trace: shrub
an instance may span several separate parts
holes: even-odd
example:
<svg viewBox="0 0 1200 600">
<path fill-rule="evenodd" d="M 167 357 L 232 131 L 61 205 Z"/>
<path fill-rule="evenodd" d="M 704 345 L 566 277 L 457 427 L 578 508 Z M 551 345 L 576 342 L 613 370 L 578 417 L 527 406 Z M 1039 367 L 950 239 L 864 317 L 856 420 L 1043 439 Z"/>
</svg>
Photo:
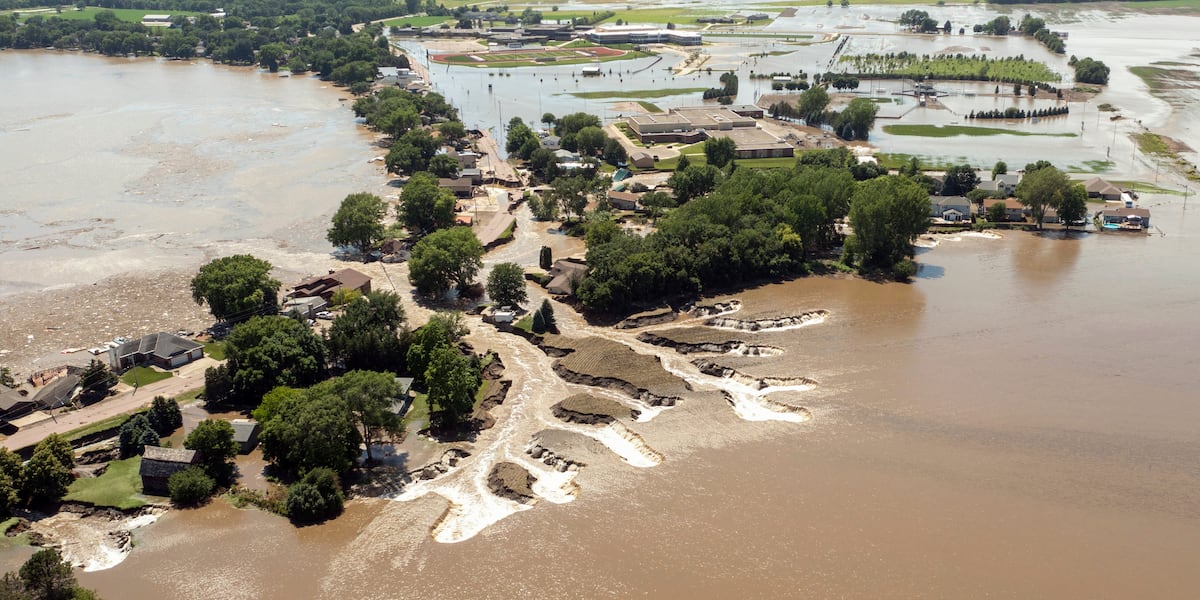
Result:
<svg viewBox="0 0 1200 600">
<path fill-rule="evenodd" d="M 316 468 L 311 470 L 298 482 L 289 487 L 286 502 L 286 513 L 292 521 L 301 524 L 319 522 L 336 516 L 343 511 L 344 499 L 336 474 L 329 468 Z"/>
<path fill-rule="evenodd" d="M 168 399 L 162 396 L 157 396 L 152 400 L 152 405 L 147 415 L 150 426 L 161 435 L 167 435 L 182 426 L 182 417 L 178 402 L 174 399 Z"/>
<path fill-rule="evenodd" d="M 120 427 L 119 434 L 119 449 L 122 459 L 143 453 L 143 445 L 159 445 L 159 437 L 152 427 L 146 414 L 140 413 L 133 416 Z"/>
<path fill-rule="evenodd" d="M 170 497 L 173 503 L 180 506 L 195 506 L 201 504 L 211 496 L 215 487 L 215 482 L 199 467 L 194 466 L 172 474 L 168 480 L 168 488 Z"/>
<path fill-rule="evenodd" d="M 915 275 L 917 270 L 917 265 L 911 260 L 905 259 L 894 264 L 892 268 L 893 274 L 898 281 L 906 281 Z"/>
</svg>

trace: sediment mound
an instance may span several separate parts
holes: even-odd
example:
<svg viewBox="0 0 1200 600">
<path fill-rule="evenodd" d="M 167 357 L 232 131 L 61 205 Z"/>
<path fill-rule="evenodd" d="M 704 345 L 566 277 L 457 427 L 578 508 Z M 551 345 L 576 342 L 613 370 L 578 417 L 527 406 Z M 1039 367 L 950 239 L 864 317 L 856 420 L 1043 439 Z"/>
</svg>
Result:
<svg viewBox="0 0 1200 600">
<path fill-rule="evenodd" d="M 560 363 L 556 363 L 552 369 L 564 380 L 568 382 L 586 386 L 617 390 L 631 397 L 640 399 L 652 406 L 674 406 L 681 399 L 677 396 L 666 396 L 653 393 L 648 390 L 640 388 L 627 381 L 612 377 L 603 377 L 574 372 Z"/>
<path fill-rule="evenodd" d="M 761 390 L 773 387 L 794 386 L 813 386 L 818 385 L 816 381 L 806 377 L 755 377 L 740 372 L 734 369 L 706 359 L 696 359 L 691 362 L 703 373 L 711 376 L 734 380 L 756 390 Z"/>
<path fill-rule="evenodd" d="M 807 407 L 793 405 L 776 401 L 766 397 L 759 397 L 754 399 L 754 402 L 769 410 L 779 413 L 797 415 L 801 417 L 800 421 L 806 421 L 811 420 L 812 416 L 811 412 Z M 725 400 L 736 409 L 738 401 L 729 392 L 723 392 Z"/>
<path fill-rule="evenodd" d="M 712 327 L 754 332 L 783 329 L 802 326 L 814 322 L 818 322 L 824 319 L 829 315 L 828 311 L 822 309 L 791 316 L 775 318 L 744 320 L 725 317 L 716 317 L 706 321 L 705 325 Z"/>
<path fill-rule="evenodd" d="M 631 418 L 636 419 L 640 412 L 629 408 L 615 401 L 586 394 L 576 394 L 556 403 L 552 408 L 553 414 L 562 421 L 591 425 L 612 423 L 621 418 Z"/>
<path fill-rule="evenodd" d="M 752 345 L 740 340 L 731 340 L 720 342 L 698 342 L 692 343 L 678 341 L 649 332 L 643 332 L 637 336 L 638 340 L 652 345 L 671 348 L 681 354 L 703 353 L 734 354 L 745 356 L 777 356 L 783 353 L 782 349 L 777 347 L 761 345 Z"/>
<path fill-rule="evenodd" d="M 711 305 L 706 305 L 696 306 L 690 309 L 689 313 L 698 318 L 730 313 L 740 310 L 742 306 L 741 301 L 736 299 L 725 302 L 718 302 Z"/>
<path fill-rule="evenodd" d="M 631 329 L 673 322 L 676 318 L 676 313 L 670 307 L 657 310 L 644 312 L 629 316 L 615 325 L 615 329 Z"/>
<path fill-rule="evenodd" d="M 538 480 L 531 473 L 521 466 L 511 462 L 501 462 L 494 465 L 488 477 L 488 487 L 495 495 L 523 504 L 532 504 L 537 500 L 531 486 Z"/>
</svg>

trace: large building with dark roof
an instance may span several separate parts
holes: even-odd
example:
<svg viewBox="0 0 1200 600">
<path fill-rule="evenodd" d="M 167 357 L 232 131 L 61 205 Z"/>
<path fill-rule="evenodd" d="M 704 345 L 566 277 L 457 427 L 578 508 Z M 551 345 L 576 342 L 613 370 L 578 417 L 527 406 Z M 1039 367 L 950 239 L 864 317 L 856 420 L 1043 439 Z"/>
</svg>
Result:
<svg viewBox="0 0 1200 600">
<path fill-rule="evenodd" d="M 168 481 L 170 476 L 191 466 L 198 464 L 199 458 L 197 451 L 180 448 L 165 448 L 149 445 L 144 447 L 139 473 L 143 486 L 143 493 L 152 495 L 169 496 Z"/>
<path fill-rule="evenodd" d="M 109 364 L 115 370 L 120 371 L 136 365 L 151 365 L 166 369 L 176 368 L 204 357 L 203 344 L 169 333 L 161 332 L 130 341 L 109 350 Z"/>
</svg>

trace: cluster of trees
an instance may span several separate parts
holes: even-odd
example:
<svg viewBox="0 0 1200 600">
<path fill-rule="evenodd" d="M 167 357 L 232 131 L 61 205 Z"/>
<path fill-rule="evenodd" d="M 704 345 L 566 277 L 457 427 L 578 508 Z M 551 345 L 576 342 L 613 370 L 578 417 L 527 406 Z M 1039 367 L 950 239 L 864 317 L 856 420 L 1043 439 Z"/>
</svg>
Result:
<svg viewBox="0 0 1200 600">
<path fill-rule="evenodd" d="M 1065 42 L 1055 33 L 1046 28 L 1045 21 L 1030 14 L 1026 13 L 1021 20 L 1019 26 L 1020 31 L 1026 35 L 1032 36 L 1044 45 L 1049 49 L 1059 54 L 1065 53 Z"/>
<path fill-rule="evenodd" d="M 602 192 L 607 186 L 607 180 L 596 176 L 598 172 L 595 168 L 578 170 L 575 174 L 557 176 L 550 184 L 551 189 L 539 195 L 532 195 L 529 200 L 530 208 L 535 218 L 542 221 L 554 221 L 564 214 L 569 222 L 574 217 L 583 217 L 591 195 Z"/>
<path fill-rule="evenodd" d="M 722 84 L 721 88 L 710 88 L 704 91 L 702 97 L 707 100 L 715 98 L 734 97 L 737 95 L 739 86 L 738 77 L 734 72 L 726 72 L 721 75 L 719 79 Z"/>
<path fill-rule="evenodd" d="M 92 359 L 80 375 L 80 385 L 82 389 L 80 396 L 80 401 L 86 404 L 101 399 L 106 396 L 111 388 L 116 385 L 118 379 L 106 363 L 96 359 Z"/>
<path fill-rule="evenodd" d="M 199 464 L 172 474 L 168 480 L 168 489 L 172 502 L 181 506 L 193 506 L 205 502 L 219 488 L 232 484 L 235 469 L 232 461 L 238 453 L 238 444 L 233 440 L 234 433 L 231 423 L 223 420 L 206 419 L 198 424 L 184 440 L 184 447 L 195 451 L 200 458 Z"/>
<path fill-rule="evenodd" d="M 810 84 L 804 80 L 792 80 L 785 82 L 772 82 L 771 86 L 773 90 L 777 91 L 785 89 L 789 91 L 806 90 L 810 88 Z"/>
<path fill-rule="evenodd" d="M 625 232 L 609 221 L 590 222 L 586 232 L 588 272 L 575 293 L 587 308 L 619 312 L 636 305 L 661 303 L 664 299 L 759 280 L 803 273 L 808 259 L 816 253 L 831 251 L 842 241 L 834 224 L 849 215 L 854 229 L 867 232 L 857 241 L 850 259 L 863 269 L 891 268 L 892 264 L 911 254 L 911 241 L 928 225 L 928 203 L 926 190 L 905 176 L 891 176 L 867 180 L 870 184 L 857 183 L 849 166 L 855 161 L 848 150 L 806 152 L 792 169 L 761 170 L 737 169 L 727 176 L 717 169 L 718 182 L 707 194 L 680 198 L 681 206 L 660 219 L 656 231 L 644 237 Z M 852 212 L 855 201 L 864 208 Z M 683 172 L 700 167 L 688 165 Z"/>
<path fill-rule="evenodd" d="M 971 111 L 968 115 L 967 119 L 1016 119 L 1041 118 L 1064 115 L 1069 113 L 1069 107 L 1065 105 L 1047 108 L 1031 110 L 1026 110 L 1014 107 L 1007 108 L 1003 111 L 996 109 L 984 111 Z"/>
<path fill-rule="evenodd" d="M 482 362 L 476 354 L 466 355 L 457 346 L 459 340 L 467 331 L 460 313 L 437 313 L 425 325 L 413 332 L 411 343 L 407 351 L 406 358 L 415 385 L 423 386 L 426 391 L 433 425 L 449 427 L 463 422 L 470 414 L 473 407 L 475 394 L 482 382 Z"/>
<path fill-rule="evenodd" d="M 352 107 L 357 117 L 363 118 L 368 125 L 396 139 L 410 130 L 422 126 L 422 117 L 431 120 L 445 120 L 452 121 L 457 119 L 457 110 L 450 105 L 442 95 L 435 93 L 423 94 L 413 94 L 395 87 L 385 87 L 373 94 L 357 99 Z M 465 135 L 465 130 L 460 130 L 459 139 Z"/>
<path fill-rule="evenodd" d="M 9 600 L 99 600 L 99 596 L 93 591 L 79 586 L 70 563 L 64 560 L 60 553 L 54 548 L 45 548 L 36 552 L 15 572 L 7 572 L 0 580 L 0 599 Z"/>
<path fill-rule="evenodd" d="M 941 190 L 941 195 L 946 196 L 965 196 L 976 188 L 980 184 L 980 179 L 975 169 L 968 164 L 958 164 L 950 167 L 945 173 Z"/>
<path fill-rule="evenodd" d="M 272 71 L 285 68 L 297 73 L 312 71 L 329 80 L 342 85 L 373 81 L 378 66 L 408 66 L 407 58 L 391 54 L 381 25 L 372 25 L 353 33 L 349 25 L 358 21 L 339 21 L 336 30 L 329 25 L 330 19 L 337 19 L 338 4 L 327 5 L 322 18 L 310 11 L 278 6 L 276 13 L 244 18 L 234 15 L 219 20 L 207 15 L 192 17 L 177 16 L 170 28 L 148 28 L 139 23 L 122 21 L 112 11 L 101 11 L 92 19 L 66 19 L 55 16 L 33 16 L 20 23 L 14 14 L 0 15 L 0 48 L 41 48 L 76 49 L 117 56 L 155 54 L 171 58 L 187 59 L 202 55 L 217 62 L 242 65 L 257 64 Z"/>
<path fill-rule="evenodd" d="M 981 25 L 975 25 L 972 30 L 976 33 L 982 33 L 990 35 L 997 35 L 1001 36 L 1008 35 L 1013 28 L 1011 21 L 1007 16 L 999 16 L 988 22 Z"/>
<path fill-rule="evenodd" d="M 1072 55 L 1069 61 L 1069 65 L 1073 67 L 1075 72 L 1075 80 L 1080 83 L 1107 84 L 1109 79 L 1110 69 L 1103 62 L 1087 57 L 1080 59 Z"/>
<path fill-rule="evenodd" d="M 860 84 L 859 79 L 853 76 L 842 73 L 828 72 L 824 74 L 818 74 L 814 76 L 814 84 L 818 84 L 823 83 L 840 91 L 848 89 L 857 89 Z"/>
<path fill-rule="evenodd" d="M 65 495 L 73 479 L 72 470 L 75 465 L 73 448 L 67 439 L 57 434 L 51 434 L 36 445 L 29 461 L 23 463 L 20 456 L 4 448 L 0 448 L 0 516 L 8 517 L 13 509 L 19 506 L 39 505 L 56 502 Z"/>
<path fill-rule="evenodd" d="M 207 303 L 213 316 L 219 320 L 236 322 L 261 314 L 272 314 L 276 311 L 277 295 L 281 283 L 269 276 L 272 264 L 249 255 L 234 255 L 216 259 L 202 266 L 190 284 L 193 299 L 199 304 Z"/>
<path fill-rule="evenodd" d="M 922 33 L 935 33 L 939 31 L 939 27 L 936 21 L 925 11 L 914 9 L 910 9 L 901 14 L 898 22 L 914 31 Z M 943 28 L 945 34 L 949 34 L 951 30 L 951 24 L 947 20 Z"/>
<path fill-rule="evenodd" d="M 469 227 L 453 227 L 436 231 L 424 237 L 413 246 L 409 262 L 409 280 L 419 293 L 433 297 L 444 297 L 452 288 L 462 292 L 475 282 L 475 278 L 482 266 L 483 246 Z"/>
<path fill-rule="evenodd" d="M 1083 218 L 1086 214 L 1087 193 L 1082 184 L 1075 183 L 1064 173 L 1045 161 L 1026 165 L 1026 171 L 1013 194 L 1025 205 L 1029 207 L 1037 227 L 1041 229 L 1046 209 L 1054 208 L 1061 220 L 1069 226 L 1073 222 Z"/>
<path fill-rule="evenodd" d="M 541 334 L 546 332 L 557 333 L 558 331 L 557 324 L 552 305 L 548 299 L 544 299 L 538 310 L 534 311 L 531 321 L 531 329 L 534 334 Z"/>
<path fill-rule="evenodd" d="M 809 126 L 819 126 L 823 124 L 829 124 L 834 132 L 844 140 L 867 139 L 879 107 L 867 98 L 855 98 L 841 112 L 828 110 L 829 96 L 825 89 L 819 86 L 815 86 L 801 93 L 795 105 L 788 102 L 773 103 L 768 110 L 770 115 L 777 118 L 803 119 Z"/>
<path fill-rule="evenodd" d="M 1057 81 L 1061 78 L 1044 63 L 1024 58 L 1024 56 L 992 58 L 982 55 L 919 55 L 907 52 L 897 53 L 852 55 L 842 56 L 842 61 L 851 63 L 859 77 L 889 78 L 902 77 L 979 81 L 1019 82 L 1023 84 Z"/>
<path fill-rule="evenodd" d="M 119 430 L 119 451 L 122 458 L 141 454 L 146 445 L 159 446 L 160 438 L 169 434 L 182 426 L 182 415 L 177 401 L 156 395 L 149 410 L 137 413 L 123 424 Z"/>
</svg>

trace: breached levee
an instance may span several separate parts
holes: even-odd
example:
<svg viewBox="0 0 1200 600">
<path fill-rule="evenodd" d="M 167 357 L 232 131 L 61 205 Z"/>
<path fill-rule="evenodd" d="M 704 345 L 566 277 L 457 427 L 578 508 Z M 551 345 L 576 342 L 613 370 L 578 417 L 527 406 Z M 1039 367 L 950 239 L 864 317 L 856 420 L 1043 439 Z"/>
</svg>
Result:
<svg viewBox="0 0 1200 600">
<path fill-rule="evenodd" d="M 31 523 L 30 533 L 41 538 L 41 545 L 58 549 L 66 561 L 86 571 L 104 570 L 117 566 L 126 558 L 133 546 L 132 531 L 155 522 L 165 511 L 162 507 L 148 506 L 126 511 L 110 508 L 101 508 L 74 503 L 64 503 L 57 514 Z"/>
<path fill-rule="evenodd" d="M 635 419 L 640 415 L 640 411 L 629 408 L 613 400 L 598 397 L 588 394 L 575 394 L 555 404 L 551 409 L 554 415 L 561 420 L 581 424 L 608 424 L 622 417 Z"/>
<path fill-rule="evenodd" d="M 653 406 L 673 406 L 681 399 L 676 396 L 662 396 L 637 387 L 627 381 L 611 377 L 599 377 L 573 371 L 565 367 L 561 363 L 554 366 L 554 370 L 564 381 L 581 385 L 618 390 L 632 398 L 636 398 Z"/>
<path fill-rule="evenodd" d="M 493 466 L 488 478 L 488 486 L 493 494 L 523 504 L 533 505 L 537 500 L 533 487 L 537 479 L 530 472 L 520 465 L 510 462 L 498 462 Z"/>
<path fill-rule="evenodd" d="M 704 322 L 706 326 L 717 328 L 752 332 L 785 330 L 807 326 L 823 322 L 829 315 L 829 311 L 821 309 L 807 312 L 796 315 L 783 317 L 745 320 L 726 317 L 714 317 Z"/>
<path fill-rule="evenodd" d="M 688 312 L 694 317 L 698 318 L 719 316 L 733 313 L 742 309 L 742 301 L 734 299 L 724 302 L 718 302 L 711 305 L 701 305 L 692 307 Z"/>
<path fill-rule="evenodd" d="M 818 385 L 815 380 L 805 377 L 756 377 L 742 373 L 734 369 L 706 359 L 693 359 L 692 363 L 703 373 L 710 376 L 733 380 L 753 390 L 762 391 L 771 388 L 786 388 L 796 391 L 806 391 Z"/>
<path fill-rule="evenodd" d="M 565 428 L 570 431 L 580 433 L 598 441 L 631 465 L 641 467 L 650 467 L 660 464 L 664 459 L 663 455 L 649 446 L 640 435 L 630 429 L 621 422 L 619 418 L 636 418 L 639 413 L 615 401 L 586 394 L 576 394 L 554 405 L 551 410 L 559 420 L 575 425 L 592 426 L 585 429 L 573 427 Z"/>
<path fill-rule="evenodd" d="M 723 391 L 726 400 L 740 418 L 749 421 L 756 421 L 779 420 L 801 423 L 811 420 L 812 416 L 810 411 L 805 407 L 782 403 L 761 395 Z"/>
<path fill-rule="evenodd" d="M 613 421 L 605 425 L 595 426 L 580 425 L 572 423 L 565 423 L 560 427 L 565 430 L 581 434 L 599 442 L 631 466 L 642 468 L 654 467 L 662 463 L 665 458 L 663 454 L 650 447 L 639 434 L 631 430 L 619 421 Z"/>
<path fill-rule="evenodd" d="M 681 354 L 707 353 L 714 354 L 729 354 L 743 356 L 778 356 L 783 354 L 783 350 L 774 346 L 760 345 L 755 345 L 739 340 L 732 340 L 720 342 L 700 342 L 692 343 L 679 341 L 649 332 L 643 332 L 636 337 L 639 341 L 657 346 L 671 348 Z"/>
</svg>

